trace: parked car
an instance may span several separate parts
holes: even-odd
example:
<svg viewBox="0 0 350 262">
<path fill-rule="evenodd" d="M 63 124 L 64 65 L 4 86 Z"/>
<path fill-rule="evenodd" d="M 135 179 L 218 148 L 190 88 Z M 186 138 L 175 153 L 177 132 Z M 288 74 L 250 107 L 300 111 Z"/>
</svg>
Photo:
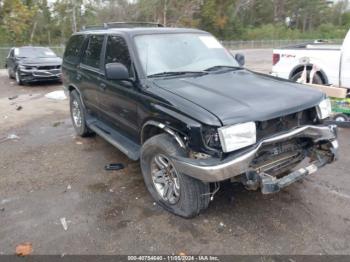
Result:
<svg viewBox="0 0 350 262">
<path fill-rule="evenodd" d="M 24 46 L 26 47 L 15 47 L 11 49 L 6 60 L 5 66 L 8 71 L 8 76 L 16 80 L 17 84 L 21 85 L 27 83 L 43 81 L 61 81 L 61 69 L 62 59 L 57 56 L 50 48 L 44 47 Z"/>
<path fill-rule="evenodd" d="M 273 50 L 273 62 L 272 75 L 282 78 L 289 79 L 293 81 L 300 79 L 304 70 L 303 58 L 307 58 L 308 62 L 307 67 L 308 80 L 310 80 L 310 73 L 313 67 L 316 66 L 318 71 L 312 79 L 314 84 L 327 85 L 333 85 L 348 88 L 350 89 L 350 31 L 349 31 L 342 45 L 336 45 L 320 41 L 315 41 L 315 43 L 310 43 L 286 47 Z"/>
<path fill-rule="evenodd" d="M 133 28 L 131 24 L 111 23 L 100 28 L 96 27 L 74 34 L 67 44 L 62 67 L 64 88 L 69 96 L 72 121 L 77 134 L 83 137 L 95 132 L 123 152 L 132 160 L 139 161 L 146 186 L 154 199 L 167 210 L 183 217 L 193 217 L 205 209 L 219 188 L 221 181 L 229 180 L 243 183 L 249 191 L 261 188 L 263 194 L 274 193 L 314 172 L 319 168 L 334 161 L 338 147 L 335 126 L 325 126 L 322 121 L 330 115 L 330 105 L 324 94 L 299 84 L 252 72 L 242 67 L 236 60 L 243 61 L 242 56 L 236 56 L 237 60 L 209 33 L 194 29 L 167 28 L 155 27 L 143 28 L 138 25 Z M 295 169 L 302 162 L 302 166 Z"/>
</svg>

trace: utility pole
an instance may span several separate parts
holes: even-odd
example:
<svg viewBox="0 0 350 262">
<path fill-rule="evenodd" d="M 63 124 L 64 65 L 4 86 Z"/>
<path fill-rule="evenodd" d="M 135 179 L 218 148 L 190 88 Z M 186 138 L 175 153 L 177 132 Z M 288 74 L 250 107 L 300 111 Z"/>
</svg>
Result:
<svg viewBox="0 0 350 262">
<path fill-rule="evenodd" d="M 168 9 L 167 4 L 168 4 L 168 0 L 164 0 L 163 16 L 163 22 L 164 26 L 167 26 L 167 13 Z"/>
</svg>

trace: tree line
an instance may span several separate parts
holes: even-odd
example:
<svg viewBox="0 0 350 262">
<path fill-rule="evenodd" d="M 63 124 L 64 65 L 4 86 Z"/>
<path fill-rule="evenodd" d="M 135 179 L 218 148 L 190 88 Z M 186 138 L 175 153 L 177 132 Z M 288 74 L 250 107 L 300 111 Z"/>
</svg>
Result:
<svg viewBox="0 0 350 262">
<path fill-rule="evenodd" d="M 223 40 L 290 39 L 343 38 L 350 26 L 350 13 L 348 0 L 335 1 L 321 0 L 188 0 L 50 0 L 0 0 L 0 44 L 34 44 L 51 45 L 64 44 L 72 33 L 78 31 L 85 25 L 97 25 L 112 21 L 145 21 L 161 23 L 167 26 L 192 27 L 203 29 L 212 33 Z"/>
</svg>

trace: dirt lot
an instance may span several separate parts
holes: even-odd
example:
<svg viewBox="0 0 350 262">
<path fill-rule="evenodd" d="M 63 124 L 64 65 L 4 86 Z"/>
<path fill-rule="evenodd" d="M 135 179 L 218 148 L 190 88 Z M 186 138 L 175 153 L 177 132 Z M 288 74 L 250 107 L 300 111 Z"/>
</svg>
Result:
<svg viewBox="0 0 350 262">
<path fill-rule="evenodd" d="M 258 192 L 248 192 L 238 185 L 225 184 L 210 206 L 208 210 L 195 219 L 187 220 L 172 215 L 164 211 L 154 203 L 144 186 L 138 164 L 130 161 L 120 152 L 98 137 L 83 139 L 75 137 L 69 116 L 67 101 L 57 101 L 44 98 L 46 93 L 60 89 L 60 85 L 44 85 L 20 87 L 8 79 L 5 72 L 0 72 L 0 170 L 0 254 L 13 254 L 18 243 L 32 242 L 35 254 L 174 254 L 181 252 L 189 254 L 350 254 L 350 130 L 340 130 L 341 159 L 335 164 L 327 167 L 276 195 L 263 196 Z M 246 52 L 248 66 L 268 73 L 271 50 L 253 51 Z M 123 171 L 104 172 L 104 164 L 121 162 L 128 166 Z M 60 222 L 61 217 L 67 218 L 68 230 L 64 230 Z M 10 134 L 16 134 L 20 139 L 3 141 Z M 12 95 L 18 95 L 18 99 L 8 100 Z M 17 111 L 16 106 L 23 106 L 22 110 Z"/>
</svg>

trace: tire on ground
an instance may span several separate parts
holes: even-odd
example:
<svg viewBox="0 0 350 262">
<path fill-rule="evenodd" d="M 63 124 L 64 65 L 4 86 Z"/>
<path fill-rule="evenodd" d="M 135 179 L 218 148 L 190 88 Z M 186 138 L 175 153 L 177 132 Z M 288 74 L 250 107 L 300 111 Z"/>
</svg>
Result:
<svg viewBox="0 0 350 262">
<path fill-rule="evenodd" d="M 180 198 L 177 203 L 173 204 L 173 205 L 163 200 L 155 188 L 153 181 L 152 182 L 151 165 L 152 159 L 158 154 L 163 154 L 171 159 L 171 156 L 186 156 L 186 153 L 170 135 L 164 133 L 155 136 L 146 141 L 142 147 L 141 152 L 141 170 L 147 188 L 154 199 L 165 209 L 172 213 L 186 218 L 190 218 L 195 216 L 208 207 L 210 199 L 209 192 L 210 194 L 210 187 L 209 183 L 205 183 L 196 179 L 180 173 L 177 173 L 180 186 Z"/>
<path fill-rule="evenodd" d="M 15 70 L 15 79 L 17 84 L 19 85 L 23 85 L 23 82 L 20 75 L 18 68 Z"/>
<path fill-rule="evenodd" d="M 73 125 L 74 128 L 78 136 L 84 137 L 88 136 L 92 134 L 92 131 L 87 127 L 86 122 L 86 118 L 85 109 L 81 101 L 81 99 L 79 94 L 77 91 L 73 90 L 70 94 L 70 112 Z M 81 117 L 81 125 L 79 126 L 77 126 L 74 120 L 73 113 L 73 104 L 76 100 L 79 106 Z"/>
<path fill-rule="evenodd" d="M 341 122 L 345 122 L 349 121 L 349 117 L 346 115 L 341 113 L 339 113 L 335 115 L 334 114 L 333 119 L 336 121 Z"/>
</svg>

